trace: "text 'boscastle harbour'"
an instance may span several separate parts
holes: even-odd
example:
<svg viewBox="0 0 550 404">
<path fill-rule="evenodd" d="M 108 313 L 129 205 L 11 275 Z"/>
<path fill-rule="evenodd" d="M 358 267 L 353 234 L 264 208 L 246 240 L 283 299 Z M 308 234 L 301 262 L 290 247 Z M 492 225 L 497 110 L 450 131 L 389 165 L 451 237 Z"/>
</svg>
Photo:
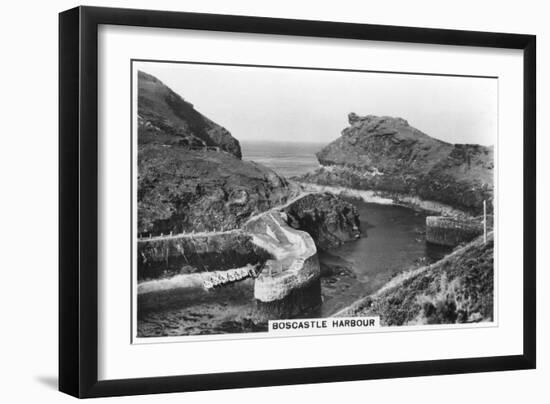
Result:
<svg viewBox="0 0 550 404">
<path fill-rule="evenodd" d="M 290 332 L 294 335 L 298 333 L 310 334 L 339 331 L 348 332 L 363 332 L 379 328 L 380 326 L 380 319 L 378 315 L 371 317 L 342 317 L 336 318 L 314 319 L 275 320 L 270 320 L 268 325 L 269 327 L 269 333 L 285 333 Z"/>
</svg>

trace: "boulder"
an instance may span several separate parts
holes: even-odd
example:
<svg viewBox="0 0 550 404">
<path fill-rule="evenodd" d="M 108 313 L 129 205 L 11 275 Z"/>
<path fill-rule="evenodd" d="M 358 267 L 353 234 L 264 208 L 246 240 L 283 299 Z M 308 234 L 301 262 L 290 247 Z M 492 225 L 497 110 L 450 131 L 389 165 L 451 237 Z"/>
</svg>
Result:
<svg viewBox="0 0 550 404">
<path fill-rule="evenodd" d="M 359 215 L 354 205 L 332 194 L 326 193 L 319 194 L 310 194 L 300 199 L 286 207 L 284 211 L 287 215 L 287 220 L 290 226 L 296 229 L 306 231 L 313 239 L 317 247 L 322 250 L 325 250 L 336 247 L 348 241 L 354 240 L 360 237 L 360 228 Z"/>
</svg>

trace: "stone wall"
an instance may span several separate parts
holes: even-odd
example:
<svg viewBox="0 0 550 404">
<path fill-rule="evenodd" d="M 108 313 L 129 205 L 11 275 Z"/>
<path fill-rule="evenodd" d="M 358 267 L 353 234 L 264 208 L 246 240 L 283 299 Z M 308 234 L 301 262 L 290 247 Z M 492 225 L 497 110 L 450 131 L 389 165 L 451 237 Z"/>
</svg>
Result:
<svg viewBox="0 0 550 404">
<path fill-rule="evenodd" d="M 472 240 L 483 233 L 483 223 L 478 219 L 463 219 L 451 217 L 439 216 L 426 216 L 426 241 L 435 244 L 450 246 L 455 246 Z"/>
<path fill-rule="evenodd" d="M 238 230 L 228 232 L 212 233 L 201 235 L 191 235 L 187 234 L 174 236 L 160 237 L 138 241 L 138 280 L 146 280 L 159 279 L 185 273 L 220 270 L 243 267 L 249 264 L 255 264 L 262 263 L 270 257 L 266 252 L 252 243 L 252 236 Z"/>
</svg>

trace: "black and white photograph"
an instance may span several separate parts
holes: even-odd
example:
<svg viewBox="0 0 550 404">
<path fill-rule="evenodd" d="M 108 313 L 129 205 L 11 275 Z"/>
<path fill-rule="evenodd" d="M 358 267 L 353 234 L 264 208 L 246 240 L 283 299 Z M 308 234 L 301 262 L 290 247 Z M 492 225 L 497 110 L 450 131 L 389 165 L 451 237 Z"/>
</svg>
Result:
<svg viewBox="0 0 550 404">
<path fill-rule="evenodd" d="M 133 60 L 132 65 L 132 118 L 133 174 L 132 212 L 134 320 L 136 341 L 153 341 L 155 337 L 220 336 L 256 336 L 298 335 L 310 332 L 357 332 L 454 327 L 494 326 L 498 320 L 496 243 L 493 231 L 498 222 L 494 214 L 498 201 L 495 176 L 498 152 L 498 78 L 489 76 L 446 75 L 279 66 L 244 65 L 155 60 Z"/>
</svg>

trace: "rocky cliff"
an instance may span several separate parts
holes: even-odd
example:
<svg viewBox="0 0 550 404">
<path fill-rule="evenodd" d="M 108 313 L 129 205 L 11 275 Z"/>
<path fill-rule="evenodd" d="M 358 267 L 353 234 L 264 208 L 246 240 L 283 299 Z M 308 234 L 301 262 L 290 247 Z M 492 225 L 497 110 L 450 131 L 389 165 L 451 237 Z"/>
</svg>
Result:
<svg viewBox="0 0 550 404">
<path fill-rule="evenodd" d="M 348 117 L 350 126 L 342 131 L 342 136 L 328 145 L 316 154 L 323 167 L 314 173 L 303 176 L 300 180 L 305 182 L 367 190 L 377 190 L 411 195 L 448 204 L 472 212 L 479 213 L 484 199 L 488 200 L 490 207 L 493 194 L 493 147 L 486 147 L 478 145 L 453 145 L 431 137 L 413 127 L 404 119 L 369 115 L 361 117 L 351 112 Z"/>
<path fill-rule="evenodd" d="M 193 105 L 186 101 L 155 77 L 140 71 L 138 75 L 138 144 L 154 143 L 154 144 L 177 145 L 192 148 L 203 148 L 208 147 L 217 148 L 232 154 L 237 158 L 241 158 L 241 149 L 238 141 L 224 128 L 210 120 L 194 109 Z"/>
<path fill-rule="evenodd" d="M 266 167 L 252 162 L 242 161 L 239 143 L 229 132 L 200 114 L 188 103 L 153 76 L 140 72 L 138 78 L 139 88 L 138 112 L 139 116 L 138 139 L 138 231 L 141 237 L 162 234 L 227 230 L 237 228 L 250 217 L 287 201 L 295 193 L 295 188 L 285 179 Z"/>
<path fill-rule="evenodd" d="M 139 168 L 138 183 L 138 232 L 153 235 L 188 232 L 217 231 L 237 228 L 250 217 L 286 201 L 294 192 L 288 181 L 271 170 L 256 163 L 242 161 L 230 154 L 210 151 L 201 151 L 185 149 L 178 146 L 147 145 L 140 147 L 138 161 Z"/>
</svg>

